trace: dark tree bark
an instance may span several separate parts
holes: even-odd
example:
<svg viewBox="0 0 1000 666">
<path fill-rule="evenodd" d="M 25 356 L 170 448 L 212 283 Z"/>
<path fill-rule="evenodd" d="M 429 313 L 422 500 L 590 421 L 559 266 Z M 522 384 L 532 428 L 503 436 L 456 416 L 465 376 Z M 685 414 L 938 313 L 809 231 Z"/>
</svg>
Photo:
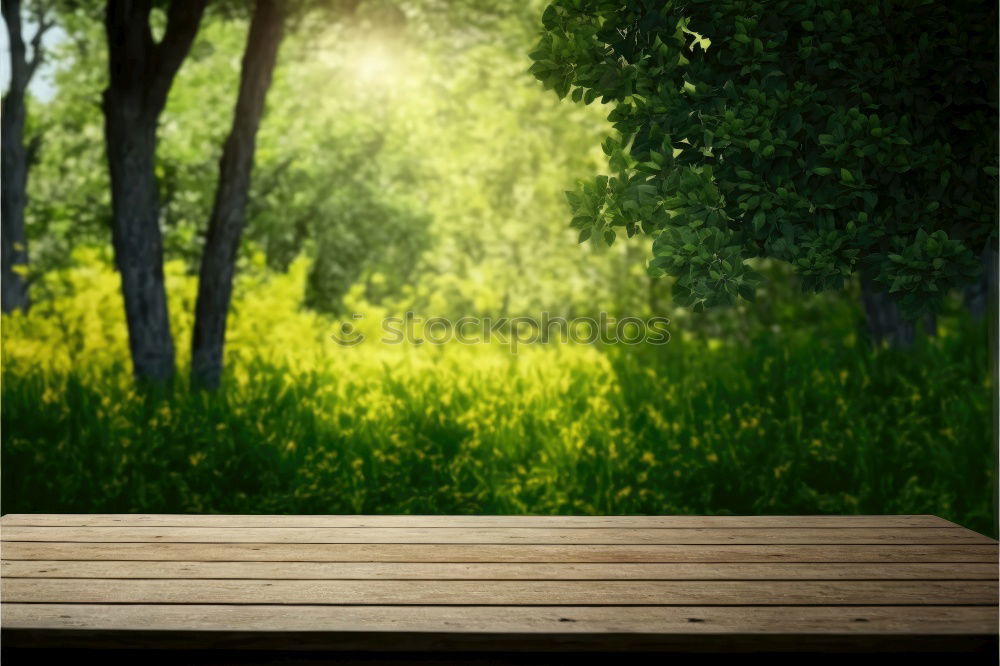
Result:
<svg viewBox="0 0 1000 666">
<path fill-rule="evenodd" d="M 230 133 L 225 143 L 219 166 L 219 178 L 201 263 L 192 344 L 191 383 L 196 388 L 216 389 L 220 385 L 223 366 L 223 353 L 227 316 L 230 304 L 236 257 L 245 221 L 247 202 L 254 160 L 256 137 L 284 29 L 283 0 L 257 0 L 242 61 L 241 80 Z"/>
<path fill-rule="evenodd" d="M 974 318 L 981 319 L 987 312 L 992 291 L 996 289 L 996 251 L 991 247 L 986 247 L 981 255 L 983 271 L 979 280 L 965 289 L 963 293 L 965 305 Z"/>
<path fill-rule="evenodd" d="M 915 340 L 917 325 L 922 324 L 926 335 L 932 337 L 937 335 L 937 316 L 934 312 L 927 315 L 922 320 L 910 321 L 903 316 L 891 295 L 881 289 L 870 279 L 862 273 L 861 282 L 861 290 L 862 302 L 865 315 L 865 331 L 870 342 L 876 346 L 888 341 L 889 346 L 899 348 L 912 346 Z"/>
<path fill-rule="evenodd" d="M 894 299 L 886 292 L 881 289 L 867 276 L 862 273 L 861 282 L 861 294 L 866 320 L 867 333 L 872 344 L 877 345 L 887 341 L 891 347 L 906 347 L 913 344 L 915 337 L 915 327 L 914 323 L 903 318 Z"/>
<path fill-rule="evenodd" d="M 32 56 L 28 61 L 22 29 L 21 0 L 2 0 L 0 7 L 8 30 L 11 74 L 8 91 L 4 94 L 0 110 L 0 167 L 2 174 L 0 181 L 0 263 L 2 270 L 0 277 L 0 309 L 6 313 L 29 308 L 27 281 L 21 271 L 27 267 L 28 258 L 25 222 L 26 190 L 31 151 L 24 144 L 25 102 L 26 90 L 42 58 L 41 40 L 44 34 L 52 24 L 47 19 L 43 10 L 36 14 L 38 26 L 32 41 Z"/>
<path fill-rule="evenodd" d="M 159 200 L 155 169 L 158 120 L 174 78 L 196 35 L 207 0 L 172 0 L 167 11 L 167 27 L 160 43 L 154 41 L 149 23 L 152 0 L 109 0 L 106 7 L 105 24 L 108 42 L 110 83 L 104 94 L 105 136 L 111 182 L 113 243 L 116 263 L 121 278 L 134 374 L 138 380 L 160 384 L 168 382 L 174 374 L 174 346 L 170 330 L 163 272 L 162 240 L 159 224 Z"/>
</svg>

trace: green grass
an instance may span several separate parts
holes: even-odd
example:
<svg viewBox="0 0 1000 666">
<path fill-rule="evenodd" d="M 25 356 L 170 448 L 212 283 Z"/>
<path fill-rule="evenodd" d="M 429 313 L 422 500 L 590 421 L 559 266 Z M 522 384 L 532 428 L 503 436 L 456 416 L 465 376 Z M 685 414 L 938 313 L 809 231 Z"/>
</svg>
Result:
<svg viewBox="0 0 1000 666">
<path fill-rule="evenodd" d="M 855 339 L 856 312 L 842 305 L 823 312 L 800 307 L 747 335 L 697 333 L 693 316 L 671 325 L 672 341 L 661 347 L 533 345 L 513 356 L 502 345 L 389 346 L 373 341 L 345 349 L 328 339 L 335 323 L 299 307 L 306 271 L 298 264 L 287 274 L 242 275 L 227 332 L 227 386 L 216 395 L 192 394 L 179 385 L 168 399 L 151 400 L 136 392 L 130 378 L 118 279 L 110 266 L 83 260 L 77 267 L 48 276 L 46 295 L 27 314 L 2 319 L 2 511 L 7 512 L 82 512 L 688 514 L 933 513 L 995 535 L 992 508 L 995 463 L 985 326 L 952 315 L 942 319 L 942 335 L 904 351 L 872 351 Z M 167 267 L 174 335 L 182 352 L 190 335 L 195 280 L 172 262 Z M 372 327 L 382 312 L 366 303 L 355 304 Z"/>
<path fill-rule="evenodd" d="M 59 372 L 5 353 L 2 404 L 4 512 L 80 512 L 690 514 L 933 513 L 993 535 L 990 390 L 983 330 L 970 325 L 905 352 L 873 352 L 830 336 L 763 336 L 744 346 L 711 346 L 679 338 L 662 348 L 537 348 L 515 357 L 490 348 L 464 347 L 332 352 L 328 363 L 304 368 L 239 356 L 239 379 L 218 395 L 204 396 L 177 389 L 169 400 L 148 401 L 133 391 L 121 366 L 111 365 Z"/>
</svg>

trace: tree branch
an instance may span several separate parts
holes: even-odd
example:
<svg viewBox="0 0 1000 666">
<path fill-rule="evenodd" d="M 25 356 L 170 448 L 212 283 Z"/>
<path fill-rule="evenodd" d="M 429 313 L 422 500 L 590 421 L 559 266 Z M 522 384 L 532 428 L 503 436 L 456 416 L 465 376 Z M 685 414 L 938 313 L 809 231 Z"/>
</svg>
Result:
<svg viewBox="0 0 1000 666">
<path fill-rule="evenodd" d="M 162 108 L 174 77 L 188 53 L 198 31 L 208 0 L 172 0 L 167 11 L 167 25 L 163 38 L 154 48 L 152 66 L 152 80 L 150 90 L 150 101 L 158 108 Z"/>
<path fill-rule="evenodd" d="M 29 168 L 36 163 L 42 143 L 42 136 L 36 133 L 29 141 L 25 150 L 25 162 L 28 167 Z"/>
<path fill-rule="evenodd" d="M 53 27 L 56 23 L 55 19 L 49 17 L 50 3 L 39 3 L 34 6 L 33 17 L 38 27 L 34 35 L 31 40 L 32 55 L 27 64 L 26 79 L 26 84 L 30 82 L 34 75 L 37 69 L 44 60 L 44 51 L 42 43 L 45 33 Z"/>
</svg>

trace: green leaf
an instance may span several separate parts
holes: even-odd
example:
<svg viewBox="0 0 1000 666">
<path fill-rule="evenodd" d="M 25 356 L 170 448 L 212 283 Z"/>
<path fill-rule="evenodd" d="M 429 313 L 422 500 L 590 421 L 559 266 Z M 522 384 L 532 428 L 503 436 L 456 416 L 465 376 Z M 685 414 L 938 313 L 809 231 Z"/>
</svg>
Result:
<svg viewBox="0 0 1000 666">
<path fill-rule="evenodd" d="M 549 4 L 543 12 L 542 17 L 542 24 L 546 30 L 553 30 L 558 17 L 556 9 L 554 4 Z"/>
</svg>

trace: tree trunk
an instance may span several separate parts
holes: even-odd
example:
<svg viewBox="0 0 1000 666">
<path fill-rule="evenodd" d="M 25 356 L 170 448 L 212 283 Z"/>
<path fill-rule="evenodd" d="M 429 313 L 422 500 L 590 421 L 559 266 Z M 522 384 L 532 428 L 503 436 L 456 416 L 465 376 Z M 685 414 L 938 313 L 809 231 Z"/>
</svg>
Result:
<svg viewBox="0 0 1000 666">
<path fill-rule="evenodd" d="M 0 277 L 0 309 L 7 314 L 17 310 L 27 311 L 29 304 L 27 282 L 23 272 L 28 263 L 27 242 L 25 230 L 25 208 L 27 200 L 28 152 L 24 144 L 25 98 L 27 87 L 41 58 L 41 38 L 48 26 L 41 15 L 34 40 L 31 62 L 27 60 L 22 28 L 20 0 L 3 0 L 0 6 L 7 28 L 9 40 L 11 75 L 9 87 L 0 105 L 0 167 L 2 174 L 0 181 L 0 263 L 2 270 Z"/>
<path fill-rule="evenodd" d="M 112 231 L 116 265 L 120 273 L 134 374 L 140 382 L 166 384 L 174 374 L 174 347 L 170 330 L 163 271 L 162 239 L 159 224 L 158 188 L 155 173 L 156 134 L 157 124 L 175 75 L 188 52 L 201 20 L 206 0 L 174 0 L 167 10 L 167 28 L 159 44 L 153 40 L 149 24 L 151 0 L 108 0 L 105 19 L 109 51 L 109 85 L 104 94 L 105 136 L 111 183 L 112 205 Z"/>
<path fill-rule="evenodd" d="M 230 133 L 225 143 L 219 166 L 219 178 L 201 263 L 192 344 L 191 384 L 196 388 L 216 389 L 221 381 L 226 323 L 231 297 L 236 258 L 243 229 L 254 158 L 256 136 L 283 34 L 284 20 L 281 0 L 257 0 L 249 31 L 242 63 L 240 86 Z"/>
<path fill-rule="evenodd" d="M 134 372 L 138 379 L 165 382 L 171 378 L 174 368 L 174 348 L 170 330 L 164 281 L 162 241 L 159 225 L 158 196 L 154 167 L 156 139 L 156 119 L 147 117 L 127 99 L 118 99 L 111 93 L 105 96 L 107 152 L 111 177 L 113 228 L 112 232 L 116 265 L 120 275 Z"/>
<path fill-rule="evenodd" d="M 861 289 L 862 301 L 866 318 L 866 328 L 869 339 L 875 347 L 886 341 L 893 347 L 907 347 L 913 344 L 915 337 L 915 327 L 914 322 L 906 320 L 900 313 L 896 303 L 888 293 L 882 290 L 867 276 L 863 274 L 861 278 Z"/>
<path fill-rule="evenodd" d="M 976 319 L 981 319 L 987 312 L 990 301 L 991 289 L 996 289 L 996 253 L 994 249 L 988 246 L 984 250 L 981 257 L 983 272 L 979 280 L 975 283 L 965 288 L 963 292 L 964 302 L 971 315 Z"/>
</svg>

